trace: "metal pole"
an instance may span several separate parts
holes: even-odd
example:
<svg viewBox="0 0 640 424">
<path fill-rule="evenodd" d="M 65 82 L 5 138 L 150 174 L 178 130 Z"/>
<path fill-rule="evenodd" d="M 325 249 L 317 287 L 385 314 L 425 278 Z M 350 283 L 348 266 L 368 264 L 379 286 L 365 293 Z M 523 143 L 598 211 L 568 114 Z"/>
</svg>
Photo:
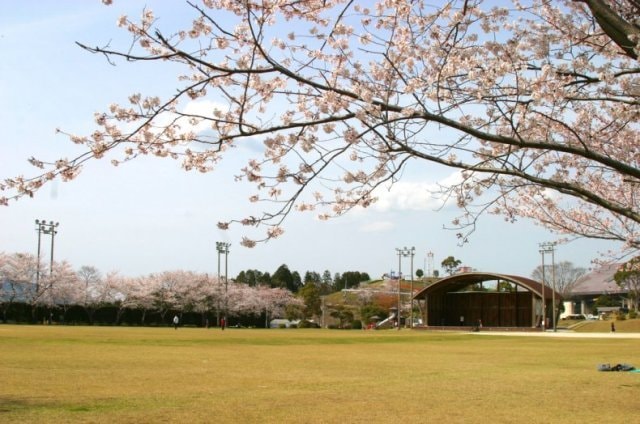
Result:
<svg viewBox="0 0 640 424">
<path fill-rule="evenodd" d="M 37 229 L 38 235 L 37 254 L 37 258 L 36 281 L 36 295 L 39 290 L 40 274 L 40 264 L 41 246 L 41 242 L 42 226 L 41 221 L 37 220 L 36 218 L 35 222 L 38 227 Z"/>
<path fill-rule="evenodd" d="M 56 229 L 60 223 L 51 221 L 48 223 L 44 220 L 40 220 L 36 219 L 35 222 L 37 226 L 38 236 L 37 264 L 36 277 L 36 291 L 39 290 L 40 276 L 40 268 L 41 246 L 41 234 L 51 235 L 50 267 L 50 277 L 52 273 L 54 257 L 54 244 L 55 236 L 57 233 Z"/>
<path fill-rule="evenodd" d="M 218 283 L 220 280 L 220 257 L 221 249 L 220 242 L 216 242 L 216 247 L 218 258 L 217 256 L 218 261 L 217 266 L 217 271 Z"/>
<path fill-rule="evenodd" d="M 545 260 L 545 255 L 544 248 L 540 250 L 542 257 L 542 329 L 545 330 L 546 318 L 546 312 L 545 291 L 545 265 L 544 258 Z"/>
<path fill-rule="evenodd" d="M 400 328 L 400 322 L 401 300 L 401 263 L 402 249 L 396 249 L 398 253 L 398 278 L 397 301 L 397 315 L 396 313 L 397 329 L 399 332 Z"/>
<path fill-rule="evenodd" d="M 546 271 L 544 261 L 546 253 L 551 253 L 552 257 L 552 311 L 552 323 L 554 332 L 557 331 L 556 315 L 555 282 L 555 243 L 551 242 L 546 243 L 540 243 L 540 251 L 542 255 L 542 264 L 543 286 L 543 291 L 546 284 Z M 546 307 L 545 309 L 545 319 L 546 317 Z"/>
<path fill-rule="evenodd" d="M 232 243 L 224 242 L 216 242 L 216 248 L 218 255 L 218 282 L 220 282 L 221 275 L 220 272 L 220 257 L 221 253 L 225 253 L 225 273 L 224 277 L 225 281 L 225 296 L 223 310 L 224 308 L 224 316 L 225 320 L 227 319 L 228 309 L 228 260 L 229 248 Z M 218 325 L 220 325 L 220 319 L 218 316 Z"/>
<path fill-rule="evenodd" d="M 221 242 L 216 242 L 217 260 L 217 284 L 219 285 L 221 277 L 220 270 L 220 264 L 221 246 Z M 217 306 L 217 322 L 216 324 L 219 328 L 220 324 L 220 303 L 218 299 Z"/>
<path fill-rule="evenodd" d="M 55 227 L 57 227 L 59 223 L 54 224 L 52 220 L 49 225 L 50 225 L 51 241 L 50 263 L 50 276 L 52 276 L 53 263 L 54 259 L 54 241 L 56 233 Z"/>
<path fill-rule="evenodd" d="M 555 249 L 554 244 L 551 244 L 552 266 L 552 287 L 553 291 L 552 292 L 552 312 L 553 314 L 552 318 L 553 322 L 553 331 L 557 333 L 556 312 L 556 306 L 555 293 L 556 289 L 555 284 Z"/>
<path fill-rule="evenodd" d="M 230 243 L 226 243 L 224 244 L 225 248 L 225 321 L 228 321 L 228 259 L 229 249 Z"/>
<path fill-rule="evenodd" d="M 413 328 L 413 320 L 414 322 L 413 315 L 413 286 L 414 280 L 413 273 L 414 275 L 413 268 L 413 260 L 415 252 L 415 247 L 412 247 L 410 256 L 411 258 L 411 280 L 410 301 L 410 328 Z"/>
</svg>

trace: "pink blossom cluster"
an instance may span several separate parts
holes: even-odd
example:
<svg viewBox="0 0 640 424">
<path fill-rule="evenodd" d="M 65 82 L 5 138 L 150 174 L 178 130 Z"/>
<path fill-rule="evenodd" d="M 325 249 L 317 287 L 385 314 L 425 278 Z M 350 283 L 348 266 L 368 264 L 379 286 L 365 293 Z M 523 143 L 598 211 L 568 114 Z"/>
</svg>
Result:
<svg viewBox="0 0 640 424">
<path fill-rule="evenodd" d="M 377 190 L 394 185 L 409 161 L 422 160 L 426 167 L 441 166 L 461 170 L 462 182 L 443 187 L 445 198 L 454 197 L 463 213 L 457 223 L 465 240 L 481 213 L 500 213 L 509 221 L 527 217 L 559 233 L 621 241 L 628 250 L 640 248 L 640 134 L 639 7 L 635 1 L 513 1 L 498 7 L 479 2 L 449 0 L 434 6 L 422 1 L 386 0 L 266 0 L 262 1 L 206 0 L 194 5 L 193 23 L 185 28 L 162 28 L 151 10 L 145 9 L 138 21 L 125 16 L 117 22 L 133 39 L 132 49 L 84 48 L 111 58 L 180 65 L 176 94 L 165 99 L 133 93 L 127 105 L 113 105 L 96 117 L 96 129 L 89 137 L 65 133 L 71 141 L 87 147 L 84 155 L 51 163 L 32 158 L 31 163 L 43 171 L 37 176 L 5 178 L 0 184 L 0 205 L 22 196 L 32 196 L 45 183 L 55 178 L 74 179 L 87 161 L 110 156 L 113 164 L 147 155 L 180 160 L 185 170 L 211 171 L 229 148 L 251 139 L 264 141 L 262 156 L 251 159 L 236 178 L 256 185 L 249 201 L 273 205 L 259 217 L 237 218 L 218 225 L 223 229 L 234 223 L 268 228 L 262 237 L 243 239 L 245 247 L 280 235 L 282 219 L 292 210 L 315 212 L 321 220 L 339 216 L 354 208 L 374 204 Z M 219 106 L 205 114 L 189 113 L 188 105 L 196 99 L 214 99 Z"/>
<path fill-rule="evenodd" d="M 27 302 L 34 307 L 41 306 L 67 306 L 79 305 L 91 312 L 104 303 L 118 305 L 120 315 L 128 308 L 159 312 L 163 316 L 170 311 L 180 310 L 207 313 L 227 311 L 232 314 L 247 314 L 260 315 L 266 312 L 268 316 L 281 317 L 288 306 L 302 306 L 302 300 L 286 289 L 265 287 L 252 287 L 200 273 L 179 270 L 156 273 L 137 277 L 126 277 L 116 272 L 110 272 L 103 276 L 95 267 L 85 266 L 76 271 L 67 261 L 55 262 L 49 271 L 49 265 L 44 261 L 39 262 L 34 255 L 23 253 L 7 254 L 0 251 L 0 281 L 38 283 L 35 290 L 18 292 L 28 294 Z M 12 289 L 12 284 L 0 285 L 2 298 L 8 303 L 25 300 L 17 297 L 18 291 Z"/>
</svg>

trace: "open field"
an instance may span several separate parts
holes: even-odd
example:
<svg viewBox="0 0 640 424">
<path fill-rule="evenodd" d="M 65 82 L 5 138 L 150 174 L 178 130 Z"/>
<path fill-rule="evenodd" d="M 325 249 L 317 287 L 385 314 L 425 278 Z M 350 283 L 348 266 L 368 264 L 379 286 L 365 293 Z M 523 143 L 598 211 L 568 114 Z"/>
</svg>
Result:
<svg viewBox="0 0 640 424">
<path fill-rule="evenodd" d="M 604 338 L 518 337 L 413 331 L 266 330 L 200 329 L 34 326 L 4 325 L 0 327 L 0 422 L 86 422 L 99 423 L 212 422 L 273 423 L 500 422 L 554 423 L 559 422 L 627 422 L 640 415 L 640 373 L 597 372 L 598 363 L 630 363 L 640 367 L 640 340 L 603 334 Z"/>
</svg>

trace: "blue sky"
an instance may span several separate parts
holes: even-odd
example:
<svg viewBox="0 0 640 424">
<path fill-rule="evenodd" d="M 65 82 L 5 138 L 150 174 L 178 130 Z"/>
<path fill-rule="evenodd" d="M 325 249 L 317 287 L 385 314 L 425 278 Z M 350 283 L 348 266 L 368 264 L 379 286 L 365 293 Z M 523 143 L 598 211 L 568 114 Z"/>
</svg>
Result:
<svg viewBox="0 0 640 424">
<path fill-rule="evenodd" d="M 402 180 L 376 206 L 327 222 L 319 222 L 313 214 L 293 214 L 286 220 L 284 236 L 250 250 L 239 245 L 243 230 L 218 231 L 215 223 L 246 215 L 250 188 L 234 181 L 233 175 L 243 166 L 251 148 L 241 148 L 226 160 L 211 174 L 187 173 L 171 160 L 147 158 L 114 168 L 107 160 L 89 163 L 79 178 L 70 183 L 56 182 L 45 187 L 32 199 L 24 199 L 0 209 L 0 251 L 36 253 L 37 241 L 34 219 L 60 221 L 55 250 L 56 260 L 67 259 L 73 266 L 94 265 L 104 272 L 116 270 L 131 276 L 176 269 L 217 273 L 216 241 L 230 241 L 229 274 L 234 277 L 239 271 L 251 268 L 272 272 L 283 263 L 302 274 L 308 270 L 322 272 L 364 271 L 375 277 L 398 267 L 395 247 L 415 246 L 414 269 L 424 268 L 427 252 L 433 252 L 435 267 L 450 254 L 475 269 L 528 276 L 540 262 L 538 243 L 556 239 L 553 235 L 531 222 L 506 223 L 501 217 L 485 216 L 468 244 L 460 247 L 453 231 L 444 230 L 458 211 L 448 206 L 441 210 L 425 189 L 452 172 L 413 162 Z M 113 67 L 100 56 L 89 54 L 74 44 L 78 41 L 90 45 L 126 45 L 128 38 L 115 24 L 121 14 L 137 15 L 146 4 L 156 11 L 161 28 L 174 28 L 176 23 L 189 20 L 189 9 L 181 2 L 117 0 L 109 8 L 96 1 L 67 1 L 47 2 L 29 0 L 0 3 L 0 121 L 3 130 L 0 142 L 0 178 L 34 174 L 34 170 L 26 161 L 31 155 L 44 160 L 75 155 L 79 150 L 55 129 L 87 135 L 93 131 L 93 113 L 104 110 L 112 102 L 124 102 L 130 93 L 161 94 L 175 87 L 174 75 L 147 65 L 120 63 Z M 580 240 L 557 247 L 556 260 L 569 260 L 577 266 L 591 267 L 590 261 L 615 245 L 589 240 Z M 48 239 L 44 240 L 43 254 L 48 257 Z M 409 259 L 403 261 L 403 272 L 409 269 Z"/>
</svg>

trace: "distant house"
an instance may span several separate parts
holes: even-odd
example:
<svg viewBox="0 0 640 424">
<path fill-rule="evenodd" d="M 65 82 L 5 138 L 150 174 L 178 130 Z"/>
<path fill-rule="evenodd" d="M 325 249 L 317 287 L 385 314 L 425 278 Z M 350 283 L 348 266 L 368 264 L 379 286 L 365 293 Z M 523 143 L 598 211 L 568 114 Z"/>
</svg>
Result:
<svg viewBox="0 0 640 424">
<path fill-rule="evenodd" d="M 593 314 L 595 309 L 595 303 L 598 297 L 605 295 L 612 297 L 620 301 L 620 307 L 628 307 L 628 291 L 618 286 L 614 279 L 614 276 L 621 264 L 615 263 L 603 266 L 585 275 L 578 280 L 569 294 L 566 298 L 564 304 L 565 309 L 561 317 L 578 314 Z"/>
</svg>

